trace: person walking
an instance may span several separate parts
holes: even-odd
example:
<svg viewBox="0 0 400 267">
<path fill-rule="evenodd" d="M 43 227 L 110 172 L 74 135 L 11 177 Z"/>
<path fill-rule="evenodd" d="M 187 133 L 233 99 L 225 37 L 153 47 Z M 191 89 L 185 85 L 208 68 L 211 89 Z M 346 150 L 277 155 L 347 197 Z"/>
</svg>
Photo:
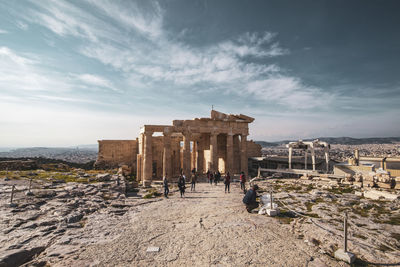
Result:
<svg viewBox="0 0 400 267">
<path fill-rule="evenodd" d="M 221 178 L 221 174 L 218 170 L 215 174 L 214 181 L 215 181 L 215 185 L 217 185 Z"/>
<path fill-rule="evenodd" d="M 230 174 L 228 171 L 227 173 L 224 180 L 225 188 L 225 194 L 227 191 L 227 189 L 229 194 L 230 192 Z"/>
<path fill-rule="evenodd" d="M 164 193 L 164 197 L 167 198 L 168 198 L 169 190 L 168 184 L 168 180 L 165 175 L 163 178 Z"/>
<path fill-rule="evenodd" d="M 245 194 L 246 192 L 245 184 L 246 182 L 246 177 L 243 171 L 242 170 L 240 177 L 240 183 L 241 189 L 242 189 Z"/>
<path fill-rule="evenodd" d="M 214 176 L 212 172 L 210 172 L 209 175 L 209 182 L 211 186 L 213 183 Z"/>
<path fill-rule="evenodd" d="M 197 174 L 194 170 L 194 172 L 192 172 L 191 177 L 191 191 L 195 191 L 195 187 L 197 180 Z"/>
<path fill-rule="evenodd" d="M 181 198 L 183 197 L 184 199 L 185 188 L 186 186 L 185 185 L 186 181 L 185 180 L 184 175 L 180 175 L 178 181 L 178 186 L 180 193 Z"/>
</svg>

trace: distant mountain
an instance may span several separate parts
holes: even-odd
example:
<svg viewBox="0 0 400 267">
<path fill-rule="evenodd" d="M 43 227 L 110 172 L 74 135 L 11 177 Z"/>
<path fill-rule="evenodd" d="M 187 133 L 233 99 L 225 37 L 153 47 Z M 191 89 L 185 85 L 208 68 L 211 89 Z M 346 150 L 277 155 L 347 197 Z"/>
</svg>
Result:
<svg viewBox="0 0 400 267">
<path fill-rule="evenodd" d="M 312 141 L 316 139 L 327 142 L 330 144 L 357 145 L 366 144 L 389 144 L 397 142 L 400 142 L 400 137 L 385 137 L 363 138 L 341 137 L 318 137 L 320 138 L 304 139 L 302 140 L 305 141 Z M 284 144 L 286 144 L 293 141 L 299 141 L 297 140 L 284 140 L 280 141 L 274 142 L 259 141 L 255 141 L 256 143 L 261 145 L 263 147 L 271 147 L 278 146 Z"/>
</svg>

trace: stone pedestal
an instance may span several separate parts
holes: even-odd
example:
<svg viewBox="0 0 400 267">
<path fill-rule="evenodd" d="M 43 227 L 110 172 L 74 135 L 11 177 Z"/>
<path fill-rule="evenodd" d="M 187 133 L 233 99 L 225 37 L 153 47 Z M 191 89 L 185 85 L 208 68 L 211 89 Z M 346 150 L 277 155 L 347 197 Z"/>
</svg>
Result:
<svg viewBox="0 0 400 267">
<path fill-rule="evenodd" d="M 279 213 L 279 209 L 268 209 L 270 208 L 266 209 L 266 212 L 269 216 L 274 217 L 272 216 L 277 216 Z"/>
<path fill-rule="evenodd" d="M 343 261 L 347 263 L 352 264 L 355 260 L 356 258 L 354 254 L 350 252 L 347 252 L 342 249 L 338 249 L 335 253 L 334 255 L 336 259 Z"/>
</svg>

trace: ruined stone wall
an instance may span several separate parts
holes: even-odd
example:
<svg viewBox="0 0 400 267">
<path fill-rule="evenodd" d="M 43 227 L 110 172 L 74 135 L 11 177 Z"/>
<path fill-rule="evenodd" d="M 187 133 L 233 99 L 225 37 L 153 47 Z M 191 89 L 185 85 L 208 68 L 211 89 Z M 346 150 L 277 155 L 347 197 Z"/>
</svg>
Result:
<svg viewBox="0 0 400 267">
<path fill-rule="evenodd" d="M 248 141 L 247 142 L 247 151 L 248 157 L 260 157 L 262 156 L 261 149 L 262 149 L 261 145 L 257 144 L 252 140 Z"/>
<path fill-rule="evenodd" d="M 364 174 L 368 174 L 374 170 L 375 169 L 371 166 L 363 166 L 341 165 L 335 165 L 334 168 L 334 174 L 337 175 L 342 175 L 349 174 L 353 175 L 357 173 L 358 172 Z"/>
<path fill-rule="evenodd" d="M 137 140 L 98 140 L 99 148 L 98 157 L 95 166 L 99 168 L 107 167 L 117 167 L 123 164 L 130 166 L 136 171 L 136 164 L 138 149 L 138 144 Z"/>
</svg>

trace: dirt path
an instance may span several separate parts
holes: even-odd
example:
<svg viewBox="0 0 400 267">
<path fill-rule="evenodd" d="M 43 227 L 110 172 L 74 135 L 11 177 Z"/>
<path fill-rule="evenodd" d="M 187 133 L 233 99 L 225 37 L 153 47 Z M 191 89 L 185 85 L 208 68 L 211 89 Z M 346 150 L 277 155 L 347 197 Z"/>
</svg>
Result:
<svg viewBox="0 0 400 267">
<path fill-rule="evenodd" d="M 291 226 L 287 224 L 281 224 L 277 219 L 257 214 L 248 214 L 244 208 L 241 200 L 243 196 L 237 185 L 233 183 L 230 194 L 223 194 L 223 184 L 216 186 L 202 183 L 197 185 L 197 191 L 192 193 L 187 190 L 185 199 L 181 199 L 177 193 L 167 199 L 136 207 L 129 212 L 128 216 L 130 223 L 124 228 L 119 229 L 121 233 L 119 237 L 111 242 L 88 246 L 85 250 L 66 258 L 55 265 L 86 265 L 105 266 L 113 265 L 122 266 L 207 266 L 211 265 L 232 266 L 254 265 L 259 266 L 325 266 L 340 266 L 344 265 L 325 255 L 320 254 L 315 247 L 306 243 L 291 233 Z M 160 251 L 151 253 L 145 251 L 150 246 L 160 247 Z"/>
</svg>

